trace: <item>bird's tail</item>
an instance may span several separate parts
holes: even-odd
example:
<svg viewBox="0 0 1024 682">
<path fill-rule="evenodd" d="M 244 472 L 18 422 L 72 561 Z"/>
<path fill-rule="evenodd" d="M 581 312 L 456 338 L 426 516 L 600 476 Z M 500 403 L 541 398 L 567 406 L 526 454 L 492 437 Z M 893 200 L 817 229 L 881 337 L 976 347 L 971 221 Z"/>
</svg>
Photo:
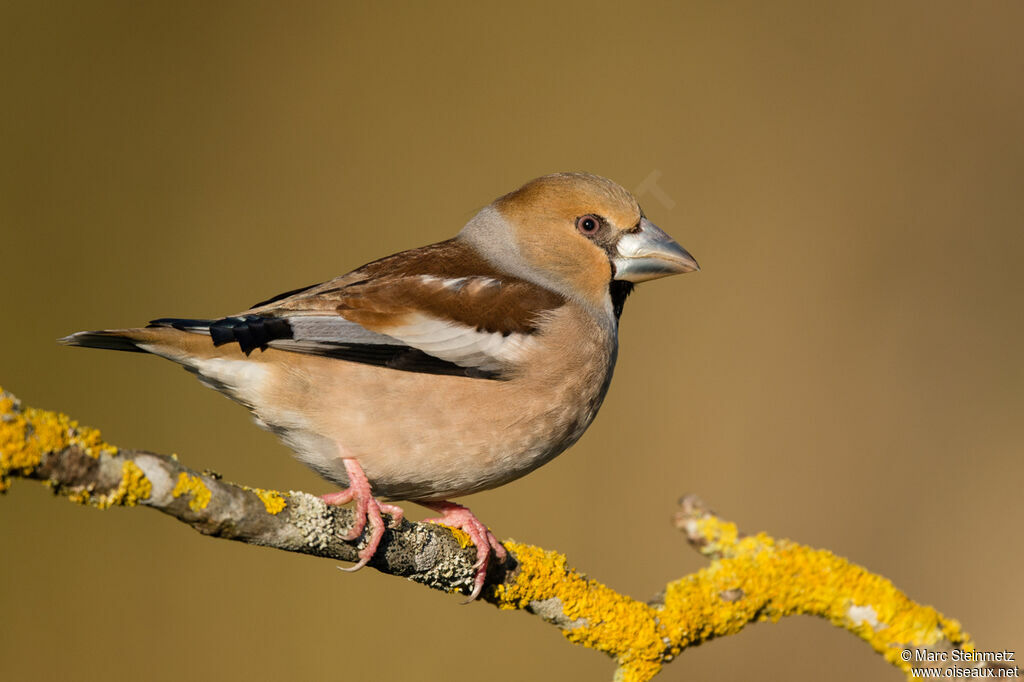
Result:
<svg viewBox="0 0 1024 682">
<path fill-rule="evenodd" d="M 65 345 L 134 352 L 146 352 L 153 353 L 174 359 L 175 351 L 194 344 L 201 338 L 209 338 L 211 320 L 175 318 L 164 318 L 151 321 L 146 328 L 133 328 L 76 332 L 57 341 Z M 197 333 L 204 336 L 195 338 Z"/>
<path fill-rule="evenodd" d="M 250 360 L 237 344 L 216 345 L 211 338 L 211 321 L 179 318 L 164 318 L 152 321 L 147 327 L 78 332 L 57 340 L 64 345 L 154 354 L 177 363 L 198 376 L 201 382 L 250 407 L 261 389 L 265 369 L 258 360 Z"/>
<path fill-rule="evenodd" d="M 123 330 L 109 330 L 85 331 L 74 333 L 62 338 L 58 339 L 58 343 L 70 346 L 76 346 L 134 352 L 148 352 L 137 346 L 138 338 L 133 338 L 139 330 L 125 329 Z"/>
</svg>

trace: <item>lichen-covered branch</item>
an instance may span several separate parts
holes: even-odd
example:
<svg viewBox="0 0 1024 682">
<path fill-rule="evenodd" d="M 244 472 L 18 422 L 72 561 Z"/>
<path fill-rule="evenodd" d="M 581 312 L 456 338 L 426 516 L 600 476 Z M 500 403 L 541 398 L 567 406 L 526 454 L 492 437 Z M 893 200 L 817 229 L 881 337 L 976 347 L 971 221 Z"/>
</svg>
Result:
<svg viewBox="0 0 1024 682">
<path fill-rule="evenodd" d="M 689 646 L 740 631 L 746 624 L 799 613 L 821 616 L 857 635 L 909 675 L 910 665 L 899 657 L 904 648 L 932 651 L 973 650 L 973 643 L 957 622 L 910 600 L 885 579 L 828 552 L 765 536 L 740 536 L 735 525 L 712 515 L 696 498 L 685 498 L 675 521 L 693 546 L 711 559 L 710 566 L 669 584 L 654 602 L 641 602 L 619 593 L 569 567 L 564 555 L 516 542 L 505 542 L 510 559 L 491 568 L 482 598 L 504 609 L 524 609 L 557 626 L 569 640 L 606 653 L 618 661 L 617 680 L 646 681 Z M 163 511 L 208 535 L 345 561 L 355 561 L 363 538 L 343 540 L 354 519 L 351 510 L 327 505 L 311 494 L 257 489 L 228 483 L 212 472 L 199 473 L 184 466 L 175 457 L 119 449 L 104 442 L 98 432 L 57 413 L 22 407 L 15 397 L 0 390 L 0 492 L 6 489 L 12 477 L 40 480 L 71 501 L 99 507 L 143 505 Z M 444 591 L 468 593 L 472 584 L 475 553 L 464 534 L 442 526 L 404 521 L 389 529 L 370 566 Z"/>
<path fill-rule="evenodd" d="M 822 617 L 860 637 L 912 679 L 911 668 L 934 667 L 1004 671 L 1012 677 L 1020 675 L 1016 667 L 999 661 L 957 662 L 951 652 L 975 652 L 976 646 L 957 620 L 946 617 L 932 607 L 917 604 L 886 579 L 828 551 L 805 546 L 785 539 L 777 540 L 765 534 L 742 535 L 735 524 L 716 517 L 696 495 L 682 498 L 674 522 L 695 549 L 712 560 L 712 565 L 700 572 L 708 582 L 689 576 L 668 585 L 662 608 L 693 613 L 695 603 L 703 600 L 707 618 L 692 625 L 713 636 L 735 633 L 753 621 L 777 621 L 784 616 L 804 614 Z M 707 600 L 709 588 L 717 591 L 717 599 Z M 717 603 L 729 603 L 728 609 L 717 609 Z M 958 674 L 945 676 L 973 677 Z"/>
</svg>

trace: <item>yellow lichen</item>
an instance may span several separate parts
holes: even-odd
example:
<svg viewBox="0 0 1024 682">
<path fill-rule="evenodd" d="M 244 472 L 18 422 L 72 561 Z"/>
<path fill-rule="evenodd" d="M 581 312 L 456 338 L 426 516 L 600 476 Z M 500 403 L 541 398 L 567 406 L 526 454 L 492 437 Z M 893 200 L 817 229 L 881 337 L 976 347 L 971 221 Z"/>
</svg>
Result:
<svg viewBox="0 0 1024 682">
<path fill-rule="evenodd" d="M 441 524 L 437 525 L 444 525 L 444 527 L 449 529 L 456 540 L 463 549 L 470 547 L 475 546 L 468 533 L 459 528 L 454 527 Z"/>
<path fill-rule="evenodd" d="M 206 486 L 201 477 L 183 472 L 179 474 L 175 487 L 172 491 L 172 497 L 177 498 L 187 494 L 191 496 L 189 503 L 189 508 L 193 511 L 199 511 L 205 509 L 209 503 L 212 495 L 208 487 Z"/>
<path fill-rule="evenodd" d="M 739 532 L 736 524 L 713 516 L 700 518 L 696 522 L 697 529 L 703 537 L 706 543 L 700 550 L 704 555 L 728 555 L 729 550 L 739 541 Z"/>
<path fill-rule="evenodd" d="M 98 430 L 81 425 L 64 414 L 32 408 L 22 408 L 15 398 L 0 388 L 0 490 L 6 488 L 9 473 L 30 474 L 40 463 L 45 455 L 72 447 L 78 447 L 88 455 L 97 459 L 102 453 L 116 454 L 117 448 L 104 442 Z"/>
<path fill-rule="evenodd" d="M 621 667 L 619 679 L 629 682 L 648 679 L 661 669 L 664 632 L 653 607 L 624 596 L 570 568 L 564 555 L 515 542 L 506 542 L 505 546 L 513 553 L 519 565 L 517 577 L 511 584 L 498 585 L 494 594 L 498 607 L 505 609 L 519 609 L 527 607 L 531 603 L 559 599 L 564 616 L 575 625 L 562 633 L 571 641 L 609 653 L 617 658 Z"/>
<path fill-rule="evenodd" d="M 91 490 L 87 489 L 73 489 L 69 491 L 65 489 L 64 491 L 68 500 L 75 503 L 85 505 L 89 504 L 92 498 Z"/>
<path fill-rule="evenodd" d="M 122 463 L 122 478 L 117 489 L 106 495 L 97 496 L 92 504 L 101 510 L 115 505 L 126 506 L 135 506 L 139 501 L 147 499 L 152 492 L 152 485 L 143 472 L 132 460 L 127 460 Z"/>
<path fill-rule="evenodd" d="M 245 489 L 255 493 L 263 503 L 267 512 L 272 515 L 276 515 L 286 508 L 287 504 L 283 495 L 277 491 L 258 488 L 250 488 L 246 487 Z"/>
</svg>

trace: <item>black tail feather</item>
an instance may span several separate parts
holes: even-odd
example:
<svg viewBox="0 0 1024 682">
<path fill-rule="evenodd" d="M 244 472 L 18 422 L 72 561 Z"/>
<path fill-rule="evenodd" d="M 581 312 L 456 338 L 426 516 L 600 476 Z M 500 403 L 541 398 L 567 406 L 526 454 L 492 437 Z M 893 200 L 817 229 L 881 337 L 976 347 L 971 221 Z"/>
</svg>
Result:
<svg viewBox="0 0 1024 682">
<path fill-rule="evenodd" d="M 115 331 L 86 331 L 75 333 L 57 340 L 65 345 L 133 352 L 146 352 L 138 347 L 133 340 L 121 335 Z"/>
</svg>

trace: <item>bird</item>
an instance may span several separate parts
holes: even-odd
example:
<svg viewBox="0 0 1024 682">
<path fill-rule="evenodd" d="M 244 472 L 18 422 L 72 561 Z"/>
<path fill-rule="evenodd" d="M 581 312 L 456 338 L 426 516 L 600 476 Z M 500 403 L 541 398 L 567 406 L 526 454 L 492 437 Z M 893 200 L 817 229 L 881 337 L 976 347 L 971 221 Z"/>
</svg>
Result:
<svg viewBox="0 0 1024 682">
<path fill-rule="evenodd" d="M 394 501 L 411 501 L 440 514 L 427 520 L 463 530 L 477 548 L 470 602 L 481 594 L 492 555 L 502 563 L 508 554 L 496 537 L 469 509 L 451 499 L 508 484 L 543 465 L 575 443 L 593 421 L 609 389 L 618 351 L 618 327 L 625 300 L 638 282 L 700 270 L 693 256 L 646 217 L 634 195 L 610 179 L 588 173 L 570 172 L 541 176 L 502 196 L 475 214 L 453 238 L 381 258 L 326 282 L 282 293 L 235 314 L 215 319 L 159 318 L 144 327 L 77 332 L 58 340 L 66 345 L 149 353 L 180 364 L 202 382 L 248 408 L 257 424 L 277 435 L 303 463 L 342 490 L 321 496 L 328 505 L 355 504 L 355 522 L 344 539 L 357 540 L 369 528 L 352 571 L 371 561 L 386 530 L 384 513 L 398 524 L 404 511 Z"/>
</svg>

